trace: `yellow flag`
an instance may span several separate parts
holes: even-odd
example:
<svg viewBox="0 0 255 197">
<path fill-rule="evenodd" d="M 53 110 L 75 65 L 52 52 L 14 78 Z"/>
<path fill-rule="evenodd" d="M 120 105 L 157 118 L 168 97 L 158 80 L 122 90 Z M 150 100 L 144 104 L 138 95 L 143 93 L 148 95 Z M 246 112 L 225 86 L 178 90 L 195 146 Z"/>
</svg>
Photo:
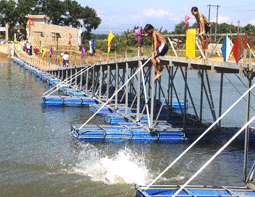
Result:
<svg viewBox="0 0 255 197">
<path fill-rule="evenodd" d="M 186 58 L 190 58 L 195 59 L 195 55 L 196 39 L 196 29 L 188 29 L 186 41 Z"/>
<path fill-rule="evenodd" d="M 46 52 L 46 50 L 43 50 L 42 60 L 43 62 Z"/>
<path fill-rule="evenodd" d="M 108 54 L 110 52 L 111 44 L 111 40 L 115 37 L 112 33 L 111 30 L 108 35 Z"/>
</svg>

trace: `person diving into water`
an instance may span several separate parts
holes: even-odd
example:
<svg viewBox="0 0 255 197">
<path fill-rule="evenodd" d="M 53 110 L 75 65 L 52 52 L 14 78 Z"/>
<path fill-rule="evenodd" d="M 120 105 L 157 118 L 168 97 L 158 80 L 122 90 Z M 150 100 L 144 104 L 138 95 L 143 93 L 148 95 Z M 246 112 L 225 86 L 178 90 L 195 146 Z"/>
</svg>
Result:
<svg viewBox="0 0 255 197">
<path fill-rule="evenodd" d="M 154 45 L 154 51 L 152 52 L 151 61 L 156 69 L 157 73 L 156 77 L 153 79 L 155 80 L 159 78 L 162 75 L 163 67 L 160 62 L 159 56 L 163 56 L 167 53 L 168 49 L 167 41 L 166 40 L 163 35 L 158 32 L 154 30 L 154 28 L 151 24 L 147 24 L 144 29 L 145 30 L 147 34 L 142 34 L 139 36 L 146 37 L 152 37 L 152 41 Z M 137 35 L 135 32 L 134 35 Z"/>
</svg>

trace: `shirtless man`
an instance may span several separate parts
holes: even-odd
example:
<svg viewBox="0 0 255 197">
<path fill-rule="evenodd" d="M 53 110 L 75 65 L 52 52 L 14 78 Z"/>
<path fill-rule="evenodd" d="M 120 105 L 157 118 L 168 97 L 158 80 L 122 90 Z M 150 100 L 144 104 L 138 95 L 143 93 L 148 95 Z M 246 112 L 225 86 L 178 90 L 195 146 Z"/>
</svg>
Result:
<svg viewBox="0 0 255 197">
<path fill-rule="evenodd" d="M 207 33 L 205 29 L 205 20 L 208 24 L 209 22 L 205 16 L 201 13 L 200 14 L 197 7 L 192 7 L 191 11 L 192 15 L 194 15 L 196 19 L 197 23 L 197 34 L 199 37 L 199 44 L 202 51 L 204 51 L 203 47 L 204 39 L 203 34 Z"/>
<path fill-rule="evenodd" d="M 152 37 L 152 41 L 154 44 L 154 50 L 151 57 L 151 61 L 156 69 L 157 73 L 156 77 L 153 79 L 155 80 L 159 78 L 162 75 L 163 67 L 160 63 L 160 61 L 159 56 L 163 56 L 167 53 L 168 49 L 167 41 L 166 40 L 163 36 L 163 35 L 153 29 L 153 26 L 149 24 L 147 24 L 144 29 L 147 33 L 148 34 L 141 34 L 142 37 L 147 37 L 151 36 Z M 137 35 L 135 32 L 134 35 Z M 158 47 L 158 43 L 160 44 Z M 159 65 L 160 69 L 158 67 Z"/>
</svg>

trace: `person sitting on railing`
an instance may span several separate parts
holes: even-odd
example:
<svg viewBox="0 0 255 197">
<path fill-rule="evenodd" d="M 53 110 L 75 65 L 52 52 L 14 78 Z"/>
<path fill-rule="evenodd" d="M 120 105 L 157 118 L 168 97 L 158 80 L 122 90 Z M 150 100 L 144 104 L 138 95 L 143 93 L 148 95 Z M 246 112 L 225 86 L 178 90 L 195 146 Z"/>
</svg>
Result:
<svg viewBox="0 0 255 197">
<path fill-rule="evenodd" d="M 69 60 L 70 58 L 67 52 L 65 52 L 65 53 L 62 58 L 63 58 L 63 66 L 66 67 L 69 65 Z"/>
<path fill-rule="evenodd" d="M 203 35 L 209 31 L 210 29 L 210 24 L 206 17 L 201 13 L 200 14 L 197 7 L 192 7 L 191 11 L 192 15 L 194 15 L 196 19 L 197 23 L 197 36 L 199 36 L 199 45 L 202 51 L 204 51 L 203 43 L 204 45 L 204 39 Z"/>
<path fill-rule="evenodd" d="M 168 49 L 167 41 L 166 40 L 163 35 L 156 31 L 155 31 L 153 26 L 149 24 L 147 24 L 144 29 L 147 33 L 148 34 L 141 34 L 140 36 L 144 37 L 148 37 L 150 36 L 152 37 L 152 41 L 154 45 L 154 50 L 152 54 L 151 61 L 155 67 L 157 72 L 157 74 L 155 78 L 153 79 L 155 80 L 157 79 L 162 75 L 163 67 L 160 63 L 160 61 L 159 56 L 163 56 L 167 53 Z M 135 32 L 134 35 L 137 35 Z M 158 67 L 159 65 L 160 69 Z"/>
</svg>

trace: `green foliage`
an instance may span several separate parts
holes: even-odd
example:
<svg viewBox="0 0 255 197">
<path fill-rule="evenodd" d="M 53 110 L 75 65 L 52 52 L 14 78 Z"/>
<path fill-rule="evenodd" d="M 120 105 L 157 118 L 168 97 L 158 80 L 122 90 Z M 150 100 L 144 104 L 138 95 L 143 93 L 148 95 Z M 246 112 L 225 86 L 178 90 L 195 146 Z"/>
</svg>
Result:
<svg viewBox="0 0 255 197">
<path fill-rule="evenodd" d="M 15 9 L 16 7 L 16 2 L 12 0 L 8 1 L 4 0 L 1 0 L 0 5 L 0 20 L 1 26 L 5 26 L 5 23 L 8 23 L 11 31 L 10 32 L 9 30 L 10 34 L 13 34 L 15 25 L 16 25 L 16 21 L 18 17 L 17 10 Z"/>
<path fill-rule="evenodd" d="M 13 37 L 14 32 L 13 29 L 18 24 L 23 28 L 22 33 L 26 34 L 25 27 L 26 29 L 27 20 L 26 15 L 45 15 L 49 17 L 49 23 L 53 24 L 58 25 L 68 26 L 77 28 L 79 27 L 83 27 L 87 30 L 83 33 L 83 37 L 90 39 L 91 37 L 90 33 L 97 28 L 101 22 L 101 18 L 97 16 L 97 14 L 94 9 L 87 6 L 83 7 L 75 0 L 63 0 L 65 1 L 57 0 L 20 0 L 16 1 L 10 0 L 11 1 L 1 0 L 0 3 L 0 22 L 3 26 L 5 22 L 9 23 L 11 31 L 9 36 Z"/>
<path fill-rule="evenodd" d="M 184 21 L 182 21 L 176 25 L 174 29 L 174 33 L 177 34 L 186 34 L 186 25 Z"/>
</svg>

